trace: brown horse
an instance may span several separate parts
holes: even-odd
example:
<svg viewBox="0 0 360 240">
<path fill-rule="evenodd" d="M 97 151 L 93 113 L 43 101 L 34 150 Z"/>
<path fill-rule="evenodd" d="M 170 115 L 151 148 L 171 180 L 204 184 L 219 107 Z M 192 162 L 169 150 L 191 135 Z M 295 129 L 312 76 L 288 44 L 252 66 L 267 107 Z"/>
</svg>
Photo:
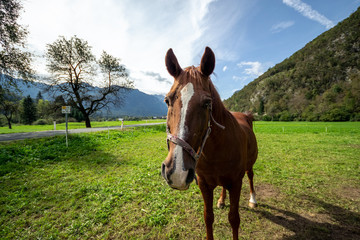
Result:
<svg viewBox="0 0 360 240">
<path fill-rule="evenodd" d="M 238 210 L 242 181 L 246 171 L 250 184 L 250 207 L 256 207 L 255 193 L 253 183 L 253 165 L 256 160 L 258 151 L 256 139 L 252 129 L 252 115 L 248 114 L 229 112 L 224 106 L 219 95 L 209 77 L 213 72 L 215 65 L 215 56 L 210 48 L 206 47 L 199 67 L 192 66 L 184 69 L 181 68 L 173 51 L 169 48 L 165 59 L 167 70 L 174 78 L 174 84 L 164 100 L 168 106 L 167 125 L 169 153 L 162 165 L 162 174 L 170 187 L 180 190 L 186 190 L 194 179 L 198 182 L 204 201 L 204 216 L 206 225 L 207 239 L 213 239 L 213 231 L 212 227 L 214 219 L 213 208 L 213 191 L 217 185 L 223 187 L 217 206 L 221 207 L 225 206 L 226 189 L 229 191 L 230 209 L 228 217 L 233 233 L 233 239 L 238 239 L 240 219 Z"/>
</svg>

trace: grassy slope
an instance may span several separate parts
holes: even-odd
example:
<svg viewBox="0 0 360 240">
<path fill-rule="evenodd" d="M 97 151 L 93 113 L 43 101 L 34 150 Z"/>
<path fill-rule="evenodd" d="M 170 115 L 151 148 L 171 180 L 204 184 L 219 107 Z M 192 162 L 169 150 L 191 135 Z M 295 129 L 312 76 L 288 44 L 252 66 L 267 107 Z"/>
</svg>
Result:
<svg viewBox="0 0 360 240">
<path fill-rule="evenodd" d="M 163 180 L 160 174 L 160 166 L 167 153 L 164 126 L 124 131 L 111 131 L 109 140 L 106 132 L 75 135 L 70 135 L 70 146 L 66 150 L 64 137 L 20 141 L 0 144 L 0 239 L 7 239 L 59 239 L 202 239 L 205 235 L 202 198 L 197 186 L 193 184 L 188 191 L 182 192 L 170 189 Z M 255 210 L 247 209 L 248 185 L 245 180 L 240 204 L 241 224 L 241 237 L 245 239 L 319 239 L 340 238 L 355 239 L 360 237 L 360 123 L 283 123 L 255 122 L 255 129 L 259 146 L 259 157 L 255 167 L 255 181 L 260 206 Z M 216 239 L 231 239 L 231 230 L 227 220 L 228 202 L 225 210 L 215 209 L 215 219 L 214 230 Z M 220 192 L 220 188 L 216 190 L 216 198 Z"/>
</svg>

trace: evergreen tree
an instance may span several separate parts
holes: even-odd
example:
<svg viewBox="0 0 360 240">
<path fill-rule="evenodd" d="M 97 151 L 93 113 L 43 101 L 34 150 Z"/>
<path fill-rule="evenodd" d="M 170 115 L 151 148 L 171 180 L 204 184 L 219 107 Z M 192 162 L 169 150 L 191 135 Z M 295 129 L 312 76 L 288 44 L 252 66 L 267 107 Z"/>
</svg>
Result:
<svg viewBox="0 0 360 240">
<path fill-rule="evenodd" d="M 33 123 L 36 119 L 36 111 L 37 113 L 36 107 L 30 95 L 29 95 L 24 99 L 23 104 L 23 111 L 21 115 L 22 119 L 22 120 L 24 123 L 29 125 Z"/>
<path fill-rule="evenodd" d="M 43 98 L 41 92 L 42 91 L 39 91 L 36 97 L 36 101 L 38 104 L 39 100 L 43 100 Z"/>
<path fill-rule="evenodd" d="M 261 97 L 260 100 L 258 112 L 259 115 L 263 115 L 264 111 L 264 101 Z"/>
</svg>

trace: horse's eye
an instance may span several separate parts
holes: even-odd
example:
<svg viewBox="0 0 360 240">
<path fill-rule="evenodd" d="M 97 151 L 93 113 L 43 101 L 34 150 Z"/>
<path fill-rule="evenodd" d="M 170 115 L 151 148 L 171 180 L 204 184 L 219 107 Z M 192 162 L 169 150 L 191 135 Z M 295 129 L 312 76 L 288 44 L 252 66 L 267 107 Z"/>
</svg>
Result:
<svg viewBox="0 0 360 240">
<path fill-rule="evenodd" d="M 169 105 L 169 98 L 167 97 L 165 97 L 164 101 L 167 105 L 168 107 Z"/>
<path fill-rule="evenodd" d="M 203 107 L 206 108 L 210 108 L 212 104 L 212 103 L 211 99 L 205 99 L 203 103 Z"/>
</svg>

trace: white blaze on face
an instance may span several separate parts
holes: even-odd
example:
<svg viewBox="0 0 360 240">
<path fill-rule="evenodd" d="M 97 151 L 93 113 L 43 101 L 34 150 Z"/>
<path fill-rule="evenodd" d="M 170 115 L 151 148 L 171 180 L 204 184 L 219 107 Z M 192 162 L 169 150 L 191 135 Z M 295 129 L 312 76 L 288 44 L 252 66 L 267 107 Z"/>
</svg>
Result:
<svg viewBox="0 0 360 240">
<path fill-rule="evenodd" d="M 174 187 L 181 189 L 186 187 L 186 179 L 188 174 L 188 170 L 184 171 L 183 168 L 183 150 L 181 146 L 176 145 L 175 150 L 174 148 L 173 158 L 175 161 L 175 170 L 173 174 L 172 174 L 170 178 Z M 180 113 L 180 117 L 179 130 L 178 137 L 184 139 L 185 136 L 188 128 L 187 127 L 185 122 L 189 103 L 194 93 L 193 83 L 188 83 L 181 91 L 181 97 L 182 107 Z"/>
</svg>

